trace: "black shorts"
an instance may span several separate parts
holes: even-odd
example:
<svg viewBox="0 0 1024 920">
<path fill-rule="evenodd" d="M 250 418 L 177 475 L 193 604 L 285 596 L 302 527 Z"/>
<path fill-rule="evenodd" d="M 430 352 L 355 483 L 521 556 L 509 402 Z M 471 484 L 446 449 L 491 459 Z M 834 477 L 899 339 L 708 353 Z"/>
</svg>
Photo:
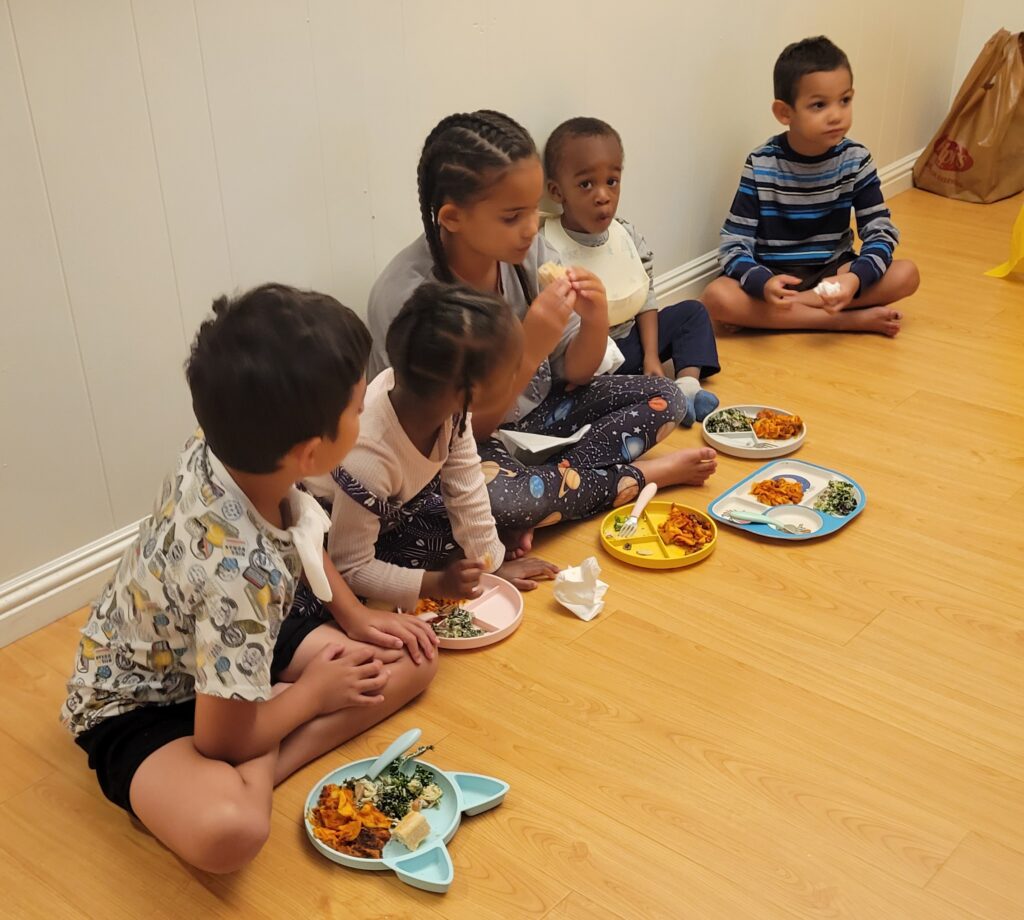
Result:
<svg viewBox="0 0 1024 920">
<path fill-rule="evenodd" d="M 151 754 L 175 740 L 194 735 L 195 699 L 163 705 L 148 705 L 105 719 L 76 738 L 76 742 L 88 755 L 88 766 L 94 770 L 103 793 L 110 801 L 134 815 L 130 802 L 130 788 L 136 771 Z"/>
<path fill-rule="evenodd" d="M 130 802 L 130 788 L 136 771 L 150 755 L 177 739 L 195 735 L 195 698 L 182 702 L 167 704 L 150 704 L 104 720 L 75 739 L 77 744 L 87 753 L 89 767 L 94 770 L 103 793 L 110 801 L 134 815 Z M 271 669 L 271 683 L 278 682 L 280 674 L 289 664 L 303 639 L 323 622 L 314 617 L 292 616 L 284 619 L 275 646 Z"/>
<path fill-rule="evenodd" d="M 316 614 L 302 615 L 294 609 L 283 621 L 276 641 L 271 666 L 271 683 L 279 682 L 281 673 L 288 667 L 302 642 L 313 630 L 326 623 L 333 624 L 334 620 L 326 610 L 318 610 Z"/>
<path fill-rule="evenodd" d="M 799 291 L 809 291 L 816 287 L 822 280 L 835 276 L 840 267 L 853 261 L 858 257 L 854 251 L 848 251 L 833 260 L 823 264 L 796 265 L 788 266 L 776 273 L 778 274 L 789 274 L 801 279 L 801 283 L 792 289 Z"/>
</svg>

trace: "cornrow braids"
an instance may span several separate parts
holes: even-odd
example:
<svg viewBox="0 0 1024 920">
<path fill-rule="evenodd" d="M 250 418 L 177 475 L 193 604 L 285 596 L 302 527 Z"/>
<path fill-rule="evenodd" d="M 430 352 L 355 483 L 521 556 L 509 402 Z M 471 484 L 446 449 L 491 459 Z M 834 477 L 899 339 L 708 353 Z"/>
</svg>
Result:
<svg viewBox="0 0 1024 920">
<path fill-rule="evenodd" d="M 464 284 L 425 282 L 414 291 L 391 324 L 386 337 L 386 350 L 397 381 L 414 392 L 429 397 L 442 392 L 454 384 L 464 391 L 463 409 L 459 418 L 458 436 L 464 435 L 474 387 L 488 376 L 517 322 L 511 308 L 503 298 L 475 290 Z"/>
<path fill-rule="evenodd" d="M 442 281 L 451 283 L 455 280 L 444 251 L 437 215 L 446 200 L 461 205 L 469 204 L 495 183 L 504 170 L 523 158 L 537 155 L 537 149 L 529 133 L 509 116 L 493 110 L 479 110 L 471 113 L 455 113 L 441 120 L 426 138 L 417 169 L 419 203 L 425 236 L 433 259 L 435 275 Z M 516 265 L 516 273 L 528 301 L 532 301 L 531 286 L 522 266 Z"/>
</svg>

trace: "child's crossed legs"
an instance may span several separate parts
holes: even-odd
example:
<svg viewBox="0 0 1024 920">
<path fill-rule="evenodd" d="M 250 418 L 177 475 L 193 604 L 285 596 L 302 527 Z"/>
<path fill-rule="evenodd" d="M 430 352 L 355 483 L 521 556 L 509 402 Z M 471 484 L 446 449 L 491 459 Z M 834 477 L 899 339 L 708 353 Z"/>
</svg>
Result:
<svg viewBox="0 0 1024 920">
<path fill-rule="evenodd" d="M 776 307 L 746 293 L 734 279 L 723 276 L 711 282 L 701 297 L 713 319 L 726 325 L 753 328 L 850 332 L 870 332 L 893 336 L 899 332 L 902 314 L 888 305 L 913 294 L 919 283 L 919 273 L 914 263 L 908 260 L 894 260 L 883 277 L 845 309 L 832 313 L 824 310 L 822 300 L 813 290 L 799 292 L 785 307 Z M 850 269 L 848 264 L 838 267 L 837 274 L 845 274 Z"/>
<path fill-rule="evenodd" d="M 233 872 L 251 861 L 263 846 L 270 832 L 272 789 L 299 768 L 391 715 L 423 690 L 435 674 L 438 658 L 416 666 L 405 652 L 356 643 L 334 625 L 320 625 L 303 640 L 272 692 L 285 694 L 314 658 L 329 645 L 370 650 L 389 672 L 382 703 L 349 707 L 319 716 L 293 730 L 274 750 L 239 765 L 205 757 L 196 750 L 191 736 L 171 741 L 146 758 L 135 773 L 130 789 L 132 810 L 149 831 L 182 859 L 204 871 L 219 873 Z"/>
</svg>

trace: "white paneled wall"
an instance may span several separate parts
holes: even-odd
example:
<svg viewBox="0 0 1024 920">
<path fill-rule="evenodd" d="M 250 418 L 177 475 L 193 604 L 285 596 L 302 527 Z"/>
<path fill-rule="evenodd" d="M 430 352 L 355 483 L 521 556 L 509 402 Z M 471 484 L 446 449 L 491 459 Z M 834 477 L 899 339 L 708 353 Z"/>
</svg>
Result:
<svg viewBox="0 0 1024 920">
<path fill-rule="evenodd" d="M 182 370 L 188 343 L 214 295 L 270 279 L 326 289 L 361 312 L 376 272 L 419 230 L 414 169 L 423 136 L 450 111 L 489 107 L 505 110 L 529 126 L 540 142 L 563 117 L 598 114 L 622 131 L 628 153 L 622 212 L 639 224 L 655 249 L 661 273 L 712 250 L 746 152 L 776 129 L 770 111 L 772 62 L 786 42 L 823 31 L 849 51 L 858 91 L 854 132 L 884 166 L 921 148 L 946 110 L 960 31 L 963 0 L 780 1 L 769 5 L 595 0 L 451 0 L 429 3 L 412 0 L 0 0 L 0 508 L 0 589 L 13 578 L 146 515 L 156 484 L 192 424 Z"/>
</svg>

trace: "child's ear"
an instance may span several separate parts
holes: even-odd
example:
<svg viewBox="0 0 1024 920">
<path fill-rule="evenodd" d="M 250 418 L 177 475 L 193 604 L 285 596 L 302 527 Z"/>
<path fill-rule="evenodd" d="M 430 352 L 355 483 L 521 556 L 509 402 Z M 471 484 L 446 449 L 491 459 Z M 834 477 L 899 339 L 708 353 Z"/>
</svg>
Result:
<svg viewBox="0 0 1024 920">
<path fill-rule="evenodd" d="M 546 185 L 547 194 L 553 201 L 559 204 L 564 204 L 564 197 L 558 184 L 555 180 L 549 179 Z"/>
<path fill-rule="evenodd" d="M 294 445 L 286 457 L 293 463 L 299 478 L 315 475 L 318 469 L 318 458 L 323 438 L 315 437 Z"/>
<path fill-rule="evenodd" d="M 792 119 L 793 113 L 792 107 L 783 101 L 776 99 L 772 105 L 772 112 L 777 121 L 788 127 Z"/>
<path fill-rule="evenodd" d="M 459 232 L 461 225 L 463 214 L 461 209 L 455 204 L 451 202 L 445 202 L 437 212 L 437 219 L 439 224 L 446 230 L 451 233 Z"/>
</svg>

